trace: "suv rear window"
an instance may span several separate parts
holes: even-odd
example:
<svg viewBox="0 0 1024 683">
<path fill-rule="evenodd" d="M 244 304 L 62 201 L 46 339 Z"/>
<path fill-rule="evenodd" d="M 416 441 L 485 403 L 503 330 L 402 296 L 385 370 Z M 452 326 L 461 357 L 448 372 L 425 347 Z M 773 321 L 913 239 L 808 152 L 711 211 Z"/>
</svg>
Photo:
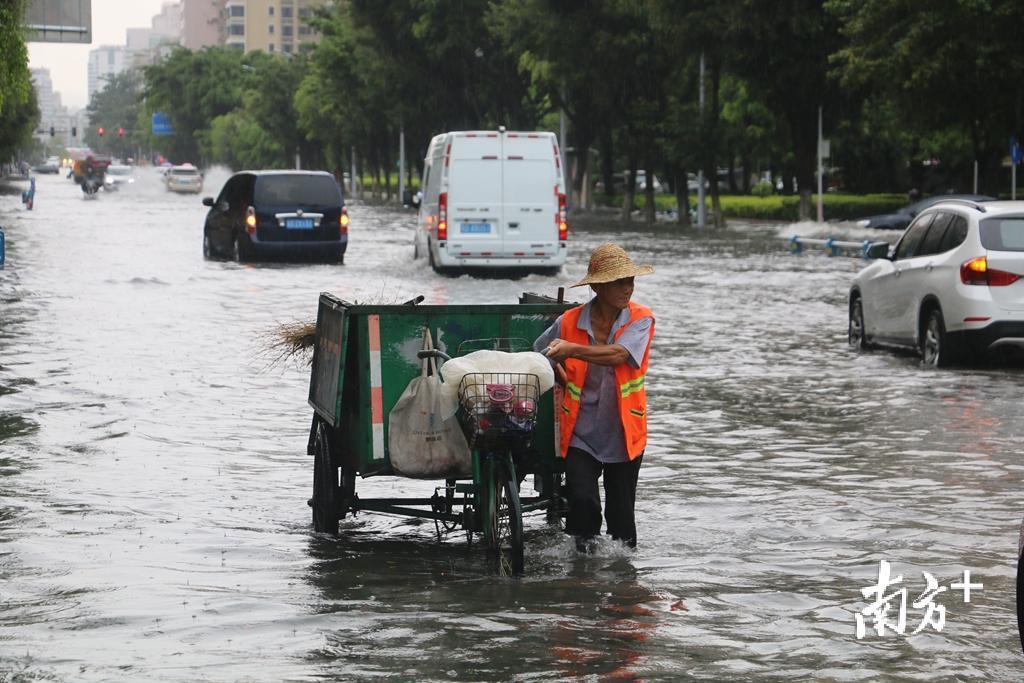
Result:
<svg viewBox="0 0 1024 683">
<path fill-rule="evenodd" d="M 256 181 L 254 201 L 256 205 L 338 207 L 342 202 L 340 190 L 335 180 L 330 176 L 289 174 L 283 175 L 259 176 Z"/>
<path fill-rule="evenodd" d="M 984 219 L 980 223 L 980 237 L 982 246 L 989 250 L 1000 251 L 1024 251 L 1024 217 L 1004 217 Z"/>
</svg>

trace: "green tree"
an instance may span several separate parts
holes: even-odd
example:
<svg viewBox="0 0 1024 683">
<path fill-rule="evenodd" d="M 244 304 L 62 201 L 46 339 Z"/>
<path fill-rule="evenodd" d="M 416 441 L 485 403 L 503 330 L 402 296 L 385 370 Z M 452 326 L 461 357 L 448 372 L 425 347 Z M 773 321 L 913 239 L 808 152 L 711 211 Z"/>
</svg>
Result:
<svg viewBox="0 0 1024 683">
<path fill-rule="evenodd" d="M 982 191 L 994 192 L 999 184 L 1000 165 L 1010 134 L 1021 133 L 1021 110 L 1024 88 L 1019 75 L 1024 71 L 1024 51 L 1020 48 L 1019 27 L 1024 24 L 1024 5 L 1017 0 L 909 0 L 898 3 L 851 0 L 827 0 L 829 12 L 839 19 L 846 43 L 835 50 L 833 60 L 839 80 L 845 88 L 876 93 L 876 105 L 884 108 L 891 102 L 904 124 L 917 134 L 916 147 L 936 149 L 938 143 L 966 139 L 970 144 L 970 159 L 956 158 L 959 145 L 944 146 L 938 156 L 969 169 L 971 160 L 979 161 Z"/>
<path fill-rule="evenodd" d="M 0 4 L 0 97 L 0 158 L 8 158 L 18 149 L 29 143 L 32 133 L 39 121 L 39 112 L 31 83 L 27 53 L 22 27 L 25 4 L 24 0 L 7 0 Z"/>
<path fill-rule="evenodd" d="M 138 73 L 132 69 L 119 74 L 109 77 L 103 89 L 93 94 L 87 108 L 90 124 L 84 133 L 84 140 L 91 149 L 104 154 L 121 155 L 142 137 L 137 127 L 140 106 L 141 80 Z M 125 138 L 119 138 L 117 134 L 119 128 L 125 128 Z M 105 134 L 101 138 L 96 130 L 100 127 L 104 128 Z"/>
<path fill-rule="evenodd" d="M 174 131 L 173 136 L 157 138 L 164 147 L 163 153 L 176 162 L 205 162 L 202 153 L 203 136 L 217 117 L 230 113 L 240 106 L 243 80 L 243 55 L 236 50 L 224 47 L 209 47 L 196 52 L 180 47 L 158 64 L 144 68 L 144 105 L 147 116 L 157 111 L 169 114 Z"/>
</svg>

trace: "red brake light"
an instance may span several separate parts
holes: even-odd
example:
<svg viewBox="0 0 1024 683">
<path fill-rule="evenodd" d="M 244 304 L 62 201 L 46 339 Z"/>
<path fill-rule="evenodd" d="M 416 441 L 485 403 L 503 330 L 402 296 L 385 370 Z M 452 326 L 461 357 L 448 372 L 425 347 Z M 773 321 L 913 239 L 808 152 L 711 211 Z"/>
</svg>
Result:
<svg viewBox="0 0 1024 683">
<path fill-rule="evenodd" d="M 447 239 L 447 192 L 439 194 L 439 206 L 437 232 L 437 238 L 439 241 Z"/>
<path fill-rule="evenodd" d="M 257 220 L 254 208 L 249 206 L 246 211 L 246 220 L 245 218 L 246 230 L 249 235 L 255 235 L 256 232 Z"/>
<path fill-rule="evenodd" d="M 1021 278 L 1021 275 L 988 267 L 986 257 L 982 256 L 970 260 L 962 264 L 960 268 L 960 278 L 963 284 L 972 285 L 995 286 L 1006 286 L 1012 284 Z"/>
<path fill-rule="evenodd" d="M 349 221 L 349 217 L 347 213 L 347 209 L 343 206 L 341 212 L 339 219 L 339 233 L 342 235 L 347 235 L 348 231 Z"/>
<path fill-rule="evenodd" d="M 558 200 L 558 211 L 555 218 L 556 225 L 558 229 L 558 237 L 559 241 L 563 241 L 567 240 L 568 229 L 567 224 L 566 199 L 566 194 L 558 192 L 557 186 L 555 190 Z"/>
</svg>

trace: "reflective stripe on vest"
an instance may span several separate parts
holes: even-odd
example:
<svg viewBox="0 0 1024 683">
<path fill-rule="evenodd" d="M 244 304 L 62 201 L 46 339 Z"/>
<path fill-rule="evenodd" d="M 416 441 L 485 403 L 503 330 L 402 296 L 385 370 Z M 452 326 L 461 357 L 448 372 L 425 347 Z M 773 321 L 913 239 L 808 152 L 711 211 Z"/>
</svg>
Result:
<svg viewBox="0 0 1024 683">
<path fill-rule="evenodd" d="M 625 447 L 630 460 L 644 452 L 647 435 L 645 379 L 647 373 L 651 340 L 654 332 L 654 319 L 652 311 L 648 307 L 630 302 L 630 319 L 615 334 L 613 339 L 617 340 L 629 325 L 645 317 L 651 318 L 651 328 L 647 345 L 639 368 L 634 369 L 627 361 L 614 367 L 615 380 L 619 388 L 619 412 L 625 437 Z M 566 389 L 563 393 L 562 416 L 560 420 L 560 453 L 566 457 L 580 408 L 588 364 L 578 359 L 566 359 L 565 364 L 567 379 Z M 559 336 L 567 341 L 583 345 L 591 345 L 586 330 L 579 329 L 578 325 L 583 305 L 563 313 Z"/>
</svg>

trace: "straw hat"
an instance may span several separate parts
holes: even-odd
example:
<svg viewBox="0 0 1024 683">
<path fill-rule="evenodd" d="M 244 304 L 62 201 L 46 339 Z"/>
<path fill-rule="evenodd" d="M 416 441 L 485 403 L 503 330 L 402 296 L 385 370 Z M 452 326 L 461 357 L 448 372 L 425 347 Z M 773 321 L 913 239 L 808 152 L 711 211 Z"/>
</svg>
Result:
<svg viewBox="0 0 1024 683">
<path fill-rule="evenodd" d="M 595 248 L 591 254 L 587 276 L 570 287 L 612 282 L 619 279 L 650 274 L 654 272 L 653 267 L 648 265 L 639 266 L 634 263 L 623 249 L 617 245 L 610 243 L 605 243 Z"/>
</svg>

